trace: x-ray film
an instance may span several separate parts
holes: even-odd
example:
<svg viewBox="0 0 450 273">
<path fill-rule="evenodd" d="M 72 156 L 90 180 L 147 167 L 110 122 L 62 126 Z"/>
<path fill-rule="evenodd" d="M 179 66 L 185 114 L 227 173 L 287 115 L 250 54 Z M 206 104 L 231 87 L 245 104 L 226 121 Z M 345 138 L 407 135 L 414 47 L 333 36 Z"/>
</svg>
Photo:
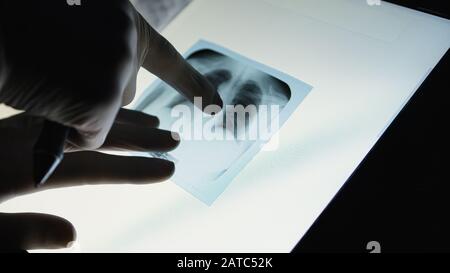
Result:
<svg viewBox="0 0 450 273">
<path fill-rule="evenodd" d="M 157 80 L 146 89 L 136 102 L 134 109 L 156 116 L 160 119 L 160 128 L 177 132 L 182 139 L 178 149 L 168 153 L 150 153 L 146 155 L 174 161 L 176 168 L 172 181 L 206 204 L 211 205 L 229 185 L 233 179 L 273 136 L 296 109 L 312 89 L 310 85 L 281 72 L 249 59 L 215 44 L 200 40 L 184 56 L 191 65 L 208 78 L 211 83 L 216 86 L 225 106 L 216 116 L 203 113 L 191 102 L 161 80 Z"/>
</svg>

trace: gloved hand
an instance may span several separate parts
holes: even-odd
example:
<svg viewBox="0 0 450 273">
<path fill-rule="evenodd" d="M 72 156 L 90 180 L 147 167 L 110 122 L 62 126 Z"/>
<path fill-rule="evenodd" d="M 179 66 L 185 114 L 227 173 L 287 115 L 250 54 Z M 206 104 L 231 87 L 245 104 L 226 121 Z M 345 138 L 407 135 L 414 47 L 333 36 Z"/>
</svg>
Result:
<svg viewBox="0 0 450 273">
<path fill-rule="evenodd" d="M 32 154 L 33 146 L 39 135 L 43 119 L 24 114 L 20 114 L 0 121 L 0 203 L 16 196 L 53 188 L 80 185 L 111 183 L 127 183 L 140 184 L 158 182 L 168 178 L 174 173 L 174 164 L 168 161 L 152 158 L 114 156 L 91 151 L 76 152 L 68 153 L 55 172 L 43 186 L 35 189 L 32 177 L 33 158 Z M 71 223 L 62 218 L 50 215 L 33 213 L 0 213 L 0 252 L 36 249 L 44 249 L 63 248 L 76 239 L 75 229 Z M 171 132 L 157 129 L 159 121 L 156 117 L 146 115 L 140 112 L 122 109 L 117 116 L 113 124 L 112 128 L 100 150 L 140 151 L 148 152 L 152 151 L 163 152 L 170 151 L 178 145 L 178 141 L 173 140 Z"/>
<path fill-rule="evenodd" d="M 94 152 L 103 149 L 138 151 L 169 151 L 179 144 L 170 132 L 157 129 L 158 118 L 120 108 L 133 99 L 136 86 L 136 77 L 138 70 L 142 66 L 172 86 L 192 101 L 194 96 L 203 97 L 203 105 L 214 104 L 222 106 L 222 102 L 215 88 L 183 59 L 170 43 L 148 25 L 129 2 L 124 0 L 92 1 L 82 1 L 82 6 L 70 6 L 63 0 L 32 1 L 0 0 L 0 101 L 26 113 L 0 121 L 0 202 L 16 196 L 50 188 L 86 184 L 113 183 L 149 183 L 166 179 L 175 171 L 173 163 L 159 159 L 113 156 Z M 68 221 L 55 216 L 39 214 L 10 214 L 0 213 L 0 250 L 10 250 L 64 247 L 76 237 L 74 228 Z M 32 177 L 32 150 L 41 129 L 44 119 L 50 119 L 72 128 L 68 140 L 65 158 L 53 175 L 42 188 L 35 189 Z"/>
<path fill-rule="evenodd" d="M 96 1 L 82 1 L 80 6 L 71 6 L 62 0 L 26 1 L 0 0 L 0 49 L 2 58 L 0 72 L 0 101 L 17 109 L 25 110 L 29 114 L 46 118 L 73 128 L 68 139 L 68 145 L 76 149 L 96 149 L 102 145 L 114 121 L 120 107 L 131 102 L 134 96 L 138 70 L 142 66 L 172 86 L 192 101 L 194 96 L 203 97 L 203 105 L 215 104 L 222 107 L 222 102 L 215 88 L 199 73 L 187 63 L 171 44 L 150 26 L 128 1 L 120 0 Z"/>
</svg>

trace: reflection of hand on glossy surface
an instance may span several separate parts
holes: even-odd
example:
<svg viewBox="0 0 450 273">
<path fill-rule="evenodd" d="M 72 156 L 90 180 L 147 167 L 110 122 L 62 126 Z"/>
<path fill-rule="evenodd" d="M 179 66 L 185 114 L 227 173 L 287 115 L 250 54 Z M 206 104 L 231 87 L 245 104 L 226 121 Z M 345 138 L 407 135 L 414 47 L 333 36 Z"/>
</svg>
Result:
<svg viewBox="0 0 450 273">
<path fill-rule="evenodd" d="M 32 178 L 32 148 L 39 134 L 43 120 L 26 114 L 21 114 L 0 121 L 0 175 L 1 179 L 0 188 L 0 202 L 11 198 L 41 190 L 80 185 L 119 183 L 143 184 L 161 181 L 170 177 L 174 171 L 174 166 L 172 162 L 153 158 L 127 157 L 109 155 L 92 151 L 88 152 L 84 151 L 67 153 L 61 164 L 54 174 L 42 188 L 36 189 Z M 65 247 L 76 238 L 75 230 L 71 223 L 62 218 L 50 215 L 31 213 L 0 213 L 0 250 L 48 249 Z M 163 152 L 173 150 L 179 144 L 171 136 L 171 132 L 160 130 L 156 128 L 159 122 L 157 118 L 134 111 L 121 109 L 115 120 L 111 130 L 100 150 L 137 151 L 152 151 Z"/>
</svg>

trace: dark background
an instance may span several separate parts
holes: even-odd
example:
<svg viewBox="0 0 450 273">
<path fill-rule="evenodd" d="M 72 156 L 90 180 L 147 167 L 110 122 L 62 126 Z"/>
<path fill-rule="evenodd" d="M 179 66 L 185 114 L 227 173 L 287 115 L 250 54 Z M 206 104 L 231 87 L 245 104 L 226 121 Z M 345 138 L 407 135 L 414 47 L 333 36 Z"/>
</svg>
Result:
<svg viewBox="0 0 450 273">
<path fill-rule="evenodd" d="M 450 18 L 449 7 L 450 6 L 447 0 L 386 0 L 384 1 L 389 2 L 407 7 L 428 13 L 449 19 Z"/>
<path fill-rule="evenodd" d="M 382 252 L 450 252 L 450 209 L 449 144 L 449 118 L 450 105 L 447 94 L 449 91 L 449 51 L 444 57 L 384 134 L 361 164 L 295 248 L 293 253 L 318 252 L 360 252 L 367 253 L 366 246 L 369 241 L 379 241 Z M 424 1 L 388 1 L 424 10 L 449 18 L 444 6 L 449 1 Z"/>
</svg>

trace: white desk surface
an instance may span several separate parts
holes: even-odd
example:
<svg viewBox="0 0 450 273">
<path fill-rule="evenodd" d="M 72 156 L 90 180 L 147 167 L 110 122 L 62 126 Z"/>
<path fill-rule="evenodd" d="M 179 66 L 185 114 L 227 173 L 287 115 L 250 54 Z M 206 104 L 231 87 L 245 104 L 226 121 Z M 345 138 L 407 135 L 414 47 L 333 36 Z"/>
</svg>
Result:
<svg viewBox="0 0 450 273">
<path fill-rule="evenodd" d="M 74 223 L 78 232 L 78 240 L 83 251 L 216 252 L 289 252 L 296 244 L 352 173 L 402 107 L 450 46 L 450 22 L 446 20 L 384 3 L 380 6 L 370 6 L 361 0 L 244 0 L 196 0 L 162 32 L 182 53 L 201 38 L 219 44 L 243 55 L 287 73 L 312 85 L 314 89 L 281 130 L 279 151 L 259 153 L 210 208 L 170 182 L 146 186 L 100 186 L 53 190 L 15 199 L 1 205 L 1 211 L 34 211 L 52 213 L 65 217 Z M 140 92 L 155 78 L 148 73 L 141 70 L 138 86 Z"/>
</svg>

